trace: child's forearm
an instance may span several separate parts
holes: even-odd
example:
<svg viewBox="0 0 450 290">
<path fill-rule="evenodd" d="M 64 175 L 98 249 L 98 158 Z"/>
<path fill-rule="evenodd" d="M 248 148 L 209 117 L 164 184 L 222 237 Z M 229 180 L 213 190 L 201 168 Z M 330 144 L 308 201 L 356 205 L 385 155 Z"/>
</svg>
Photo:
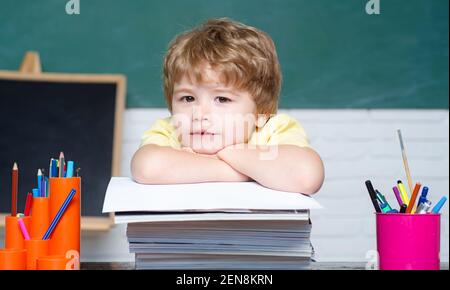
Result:
<svg viewBox="0 0 450 290">
<path fill-rule="evenodd" d="M 264 186 L 278 190 L 294 192 L 298 192 L 306 194 L 312 194 L 318 191 L 323 183 L 324 175 L 323 163 L 318 155 L 314 150 L 291 145 L 279 145 L 278 148 L 272 147 L 242 148 L 238 146 L 231 146 L 222 150 L 217 153 L 218 157 L 226 162 L 240 172 L 248 176 Z"/>
<path fill-rule="evenodd" d="M 190 183 L 206 182 L 229 181 L 247 181 L 248 177 L 238 172 L 222 160 L 210 158 L 183 151 L 156 145 L 145 145 L 138 150 L 133 157 L 131 164 L 131 171 L 134 180 L 140 183 L 149 184 L 167 184 Z"/>
</svg>

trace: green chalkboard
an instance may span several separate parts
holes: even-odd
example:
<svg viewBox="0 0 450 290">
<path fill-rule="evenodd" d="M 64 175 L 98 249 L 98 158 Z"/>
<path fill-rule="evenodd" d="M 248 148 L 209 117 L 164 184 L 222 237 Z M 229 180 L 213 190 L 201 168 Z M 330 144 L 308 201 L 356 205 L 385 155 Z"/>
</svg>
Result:
<svg viewBox="0 0 450 290">
<path fill-rule="evenodd" d="M 80 0 L 80 15 L 69 15 L 65 13 L 66 0 L 2 0 L 0 4 L 0 70 L 17 70 L 25 51 L 34 50 L 40 53 L 44 72 L 121 73 L 128 78 L 127 107 L 165 107 L 161 83 L 161 65 L 163 56 L 169 42 L 176 34 L 213 17 L 228 17 L 257 27 L 269 33 L 276 43 L 284 77 L 284 82 L 280 104 L 281 108 L 449 108 L 448 42 L 448 0 L 380 0 L 381 15 L 366 15 L 365 7 L 368 0 L 179 0 L 152 1 L 144 0 Z"/>
</svg>

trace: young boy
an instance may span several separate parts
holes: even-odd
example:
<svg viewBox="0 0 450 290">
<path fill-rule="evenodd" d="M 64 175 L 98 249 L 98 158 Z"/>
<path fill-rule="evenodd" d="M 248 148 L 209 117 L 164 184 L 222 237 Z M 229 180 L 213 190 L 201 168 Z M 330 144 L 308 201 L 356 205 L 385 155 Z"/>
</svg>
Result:
<svg viewBox="0 0 450 290">
<path fill-rule="evenodd" d="M 278 190 L 296 192 L 310 195 L 316 193 L 321 187 L 324 177 L 323 164 L 320 157 L 310 146 L 306 135 L 300 124 L 294 119 L 285 114 L 276 115 L 281 84 L 281 74 L 278 59 L 273 41 L 267 34 L 258 29 L 224 18 L 210 20 L 199 27 L 177 36 L 172 42 L 165 57 L 163 71 L 165 97 L 171 117 L 159 120 L 143 135 L 141 145 L 132 159 L 131 166 L 132 176 L 136 182 L 148 184 L 165 184 L 228 181 L 255 181 L 266 187 Z"/>
</svg>

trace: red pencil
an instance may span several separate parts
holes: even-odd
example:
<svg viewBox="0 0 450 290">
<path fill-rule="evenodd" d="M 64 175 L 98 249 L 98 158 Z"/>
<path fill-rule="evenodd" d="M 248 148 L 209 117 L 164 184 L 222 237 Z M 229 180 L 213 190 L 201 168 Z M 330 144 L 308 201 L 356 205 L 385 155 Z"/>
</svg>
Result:
<svg viewBox="0 0 450 290">
<path fill-rule="evenodd" d="M 29 192 L 27 195 L 26 202 L 25 206 L 24 213 L 25 216 L 29 216 L 30 214 L 30 212 L 32 204 L 32 193 Z"/>
<path fill-rule="evenodd" d="M 12 169 L 12 197 L 11 212 L 11 216 L 16 216 L 17 212 L 17 202 L 18 182 L 18 167 L 16 162 L 15 162 Z"/>
</svg>

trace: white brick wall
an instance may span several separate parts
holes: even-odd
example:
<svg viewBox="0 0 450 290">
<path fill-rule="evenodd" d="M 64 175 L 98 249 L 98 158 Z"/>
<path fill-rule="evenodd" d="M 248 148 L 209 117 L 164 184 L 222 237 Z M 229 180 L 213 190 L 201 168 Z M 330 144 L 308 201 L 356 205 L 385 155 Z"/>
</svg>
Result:
<svg viewBox="0 0 450 290">
<path fill-rule="evenodd" d="M 397 205 L 391 189 L 398 178 L 406 182 L 396 129 L 401 129 L 405 143 L 413 179 L 430 187 L 430 193 L 435 203 L 443 194 L 448 197 L 449 179 L 449 116 L 447 110 L 334 110 L 330 111 L 316 110 L 293 110 L 287 112 L 302 122 L 313 145 L 324 160 L 326 171 L 326 180 L 323 187 L 315 197 L 326 209 L 312 212 L 313 229 L 312 240 L 316 250 L 316 258 L 321 261 L 364 261 L 366 252 L 371 249 L 376 249 L 375 224 L 372 213 L 373 209 L 364 184 L 365 179 L 371 179 L 375 186 L 386 195 L 392 205 Z M 441 253 L 441 260 L 448 261 L 449 253 L 449 238 L 448 205 L 442 210 Z"/>
<path fill-rule="evenodd" d="M 313 231 L 312 239 L 316 252 L 316 258 L 320 261 L 365 261 L 366 251 L 376 248 L 375 225 L 372 206 L 364 184 L 365 179 L 371 179 L 375 186 L 386 195 L 391 204 L 397 205 L 391 189 L 399 178 L 406 182 L 396 130 L 401 128 L 404 138 L 413 179 L 421 182 L 430 187 L 430 195 L 434 202 L 443 195 L 449 196 L 449 110 L 280 110 L 298 119 L 303 125 L 314 147 L 323 158 L 326 170 L 326 180 L 316 199 L 326 208 L 312 212 Z M 83 234 L 81 252 L 83 261 L 122 261 L 133 260 L 133 256 L 128 252 L 124 226 L 117 226 L 108 233 L 98 233 Z M 129 166 L 131 158 L 139 143 L 139 137 L 156 119 L 168 116 L 168 112 L 163 109 L 129 109 L 125 111 L 121 175 L 130 176 Z M 449 261 L 449 213 L 447 203 L 442 212 L 441 251 L 441 261 Z"/>
</svg>

